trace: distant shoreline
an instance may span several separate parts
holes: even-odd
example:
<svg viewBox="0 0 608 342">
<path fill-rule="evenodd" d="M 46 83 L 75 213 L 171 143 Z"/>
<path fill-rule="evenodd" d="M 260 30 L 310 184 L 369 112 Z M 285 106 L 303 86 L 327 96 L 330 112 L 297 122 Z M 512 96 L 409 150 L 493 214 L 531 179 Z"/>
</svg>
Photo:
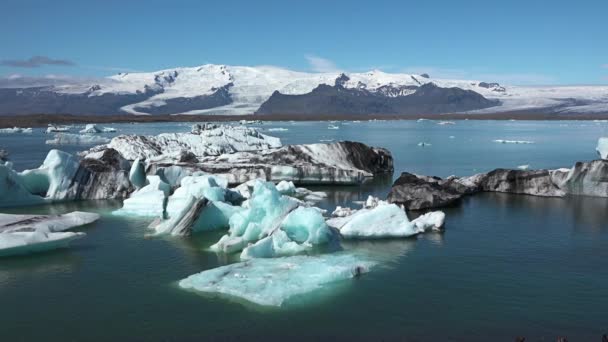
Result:
<svg viewBox="0 0 608 342">
<path fill-rule="evenodd" d="M 97 123 L 101 124 L 122 123 L 178 122 L 227 122 L 244 120 L 277 121 L 337 121 L 346 120 L 350 121 L 359 120 L 363 121 L 372 120 L 415 120 L 419 119 L 440 120 L 534 120 L 538 121 L 579 120 L 608 120 L 608 113 L 592 114 L 557 113 L 530 113 L 515 112 L 511 113 L 467 114 L 402 115 L 388 114 L 356 115 L 341 115 L 337 114 L 323 115 L 152 115 L 140 116 L 127 114 L 113 115 L 75 115 L 47 114 L 0 116 L 0 128 L 15 127 L 44 127 L 50 124 L 78 124 Z"/>
</svg>

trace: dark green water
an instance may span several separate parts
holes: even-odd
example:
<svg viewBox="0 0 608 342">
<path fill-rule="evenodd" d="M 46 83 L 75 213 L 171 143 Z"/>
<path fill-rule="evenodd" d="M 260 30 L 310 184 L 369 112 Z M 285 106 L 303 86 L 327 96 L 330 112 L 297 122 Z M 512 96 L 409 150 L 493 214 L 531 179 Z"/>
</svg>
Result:
<svg viewBox="0 0 608 342">
<path fill-rule="evenodd" d="M 120 203 L 106 201 L 1 210 L 16 213 L 60 213 L 75 210 L 96 211 L 104 215 L 97 223 L 78 229 L 89 234 L 68 249 L 32 256 L 0 260 L 0 316 L 2 341 L 35 340 L 81 341 L 136 340 L 142 341 L 235 339 L 280 340 L 351 339 L 355 340 L 406 339 L 414 341 L 512 341 L 515 336 L 527 336 L 529 340 L 553 341 L 563 334 L 571 341 L 597 341 L 608 329 L 608 272 L 604 271 L 608 258 L 608 199 L 582 198 L 553 199 L 497 194 L 485 194 L 465 199 L 459 206 L 445 209 L 447 222 L 444 234 L 428 234 L 415 239 L 350 243 L 343 242 L 345 248 L 376 249 L 392 257 L 364 276 L 294 300 L 282 308 L 263 308 L 215 296 L 203 296 L 180 290 L 175 283 L 188 275 L 231 262 L 205 250 L 222 232 L 203 234 L 191 239 L 145 238 L 147 221 L 112 216 L 109 212 L 120 207 Z M 462 121 L 450 127 L 429 123 L 403 122 L 351 123 L 336 131 L 328 131 L 325 123 L 274 124 L 291 130 L 273 133 L 288 142 L 312 142 L 328 138 L 358 140 L 392 150 L 397 169 L 444 176 L 451 174 L 463 175 L 495 168 L 531 164 L 532 168 L 570 166 L 574 161 L 594 159 L 595 140 L 606 133 L 606 123 L 484 122 Z M 0 136 L 0 146 L 11 150 L 17 168 L 37 166 L 49 148 L 43 144 L 44 137 L 36 133 L 30 137 Z M 385 195 L 392 179 L 380 180 L 358 187 L 321 188 L 331 195 L 320 206 L 329 209 L 366 198 L 369 193 Z M 124 132 L 133 127 L 142 132 L 187 130 L 185 126 L 125 125 Z M 504 138 L 536 141 L 531 145 L 500 145 L 490 141 Z M 422 140 L 433 144 L 423 149 L 415 145 Z"/>
</svg>

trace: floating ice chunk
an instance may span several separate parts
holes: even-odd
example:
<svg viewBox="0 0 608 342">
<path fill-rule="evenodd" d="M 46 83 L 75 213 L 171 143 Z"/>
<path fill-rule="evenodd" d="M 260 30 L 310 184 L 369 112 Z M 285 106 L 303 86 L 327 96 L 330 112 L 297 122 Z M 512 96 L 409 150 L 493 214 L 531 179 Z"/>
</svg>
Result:
<svg viewBox="0 0 608 342">
<path fill-rule="evenodd" d="M 270 128 L 266 130 L 269 132 L 280 132 L 287 131 L 290 129 L 284 128 Z"/>
<path fill-rule="evenodd" d="M 161 180 L 159 176 L 147 176 L 148 185 L 147 185 L 133 193 L 130 198 L 124 200 L 122 209 L 112 212 L 116 215 L 132 215 L 141 216 L 164 217 L 167 196 L 169 195 L 171 189 L 169 185 Z"/>
<path fill-rule="evenodd" d="M 46 131 L 47 135 L 48 133 L 63 132 L 69 132 L 71 128 L 71 126 L 57 126 L 49 124 Z"/>
<path fill-rule="evenodd" d="M 517 169 L 522 170 L 528 170 L 530 167 L 530 165 L 526 164 L 527 165 L 523 165 L 517 166 Z"/>
<path fill-rule="evenodd" d="M 319 211 L 313 208 L 306 208 L 300 207 L 288 214 L 281 225 L 281 228 L 287 235 L 290 239 L 298 243 L 309 243 L 313 245 L 317 245 L 327 243 L 330 239 L 332 234 Z"/>
<path fill-rule="evenodd" d="M 256 181 L 252 196 L 248 202 L 249 208 L 241 212 L 234 214 L 230 219 L 230 227 L 229 234 L 223 237 L 215 245 L 211 246 L 212 250 L 225 252 L 238 251 L 245 247 L 247 243 L 255 242 L 268 235 L 279 228 L 283 220 L 289 213 L 297 208 L 300 204 L 286 196 L 282 196 L 277 190 L 274 184 L 269 182 Z"/>
<path fill-rule="evenodd" d="M 0 257 L 18 255 L 41 252 L 60 248 L 67 247 L 70 242 L 78 238 L 85 236 L 85 233 L 65 232 L 59 232 L 55 233 L 39 230 L 31 232 L 20 232 L 0 233 Z"/>
<path fill-rule="evenodd" d="M 455 125 L 455 122 L 451 121 L 441 121 L 436 124 L 440 125 Z"/>
<path fill-rule="evenodd" d="M 40 230 L 52 232 L 61 232 L 76 227 L 92 223 L 99 219 L 99 214 L 86 212 L 75 211 L 70 213 L 61 215 L 24 215 L 0 214 L 0 233 L 10 232 L 25 231 Z"/>
<path fill-rule="evenodd" d="M 497 139 L 492 141 L 503 144 L 531 144 L 535 143 L 533 141 L 519 140 L 509 140 Z"/>
<path fill-rule="evenodd" d="M 333 211 L 331 215 L 334 217 L 346 217 L 352 215 L 353 213 L 357 211 L 347 207 L 345 207 L 337 206 L 335 210 Z"/>
<path fill-rule="evenodd" d="M 256 259 L 220 267 L 189 276 L 179 282 L 179 286 L 184 289 L 208 293 L 217 293 L 243 299 L 253 303 L 265 306 L 281 306 L 294 297 L 307 294 L 328 286 L 333 283 L 353 278 L 367 272 L 374 266 L 374 262 L 365 259 L 348 253 L 341 253 L 313 256 L 294 256 L 282 258 L 266 259 Z"/>
<path fill-rule="evenodd" d="M 332 130 L 336 130 L 340 129 L 340 127 L 336 125 L 330 125 L 332 124 L 328 125 L 328 129 Z"/>
<path fill-rule="evenodd" d="M 286 195 L 292 195 L 296 193 L 296 188 L 293 182 L 291 181 L 284 181 L 284 180 L 279 182 L 276 186 L 276 188 L 281 194 Z"/>
<path fill-rule="evenodd" d="M 101 133 L 101 129 L 100 129 L 94 124 L 86 124 L 85 128 L 82 130 L 80 130 L 80 133 Z"/>
<path fill-rule="evenodd" d="M 79 167 L 79 162 L 75 156 L 59 150 L 54 149 L 49 151 L 43 163 L 38 169 L 26 170 L 20 173 L 21 182 L 31 194 L 39 194 L 49 199 L 64 199 L 67 193 L 73 179 Z"/>
<path fill-rule="evenodd" d="M 12 163 L 7 162 L 4 164 L 0 163 L 0 207 L 4 207 L 37 204 L 44 203 L 45 199 L 43 197 L 34 195 L 27 189 L 19 174 L 12 169 Z"/>
<path fill-rule="evenodd" d="M 77 145 L 98 144 L 102 144 L 107 143 L 110 141 L 108 138 L 97 136 L 85 135 L 66 133 L 59 133 L 55 135 L 54 139 L 48 140 L 47 139 L 45 143 L 48 145 Z"/>
<path fill-rule="evenodd" d="M 423 232 L 430 230 L 437 230 L 441 229 L 444 225 L 445 221 L 445 214 L 441 211 L 436 211 L 434 212 L 430 212 L 420 216 L 412 221 L 412 224 L 414 224 L 418 231 Z"/>
<path fill-rule="evenodd" d="M 293 211 L 284 219 L 279 230 L 274 231 L 271 235 L 245 248 L 241 254 L 241 259 L 244 260 L 254 258 L 269 258 L 296 254 L 310 249 L 314 246 L 327 243 L 332 238 L 332 233 L 325 222 L 323 217 L 319 211 L 313 208 L 308 208 L 300 207 Z"/>
<path fill-rule="evenodd" d="M 228 228 L 230 216 L 244 209 L 222 202 L 225 200 L 227 183 L 225 179 L 211 175 L 185 176 L 181 181 L 181 186 L 168 199 L 165 212 L 166 219 L 161 219 L 152 223 L 149 228 L 153 229 L 156 234 L 188 235 L 192 232 L 224 228 Z"/>
<path fill-rule="evenodd" d="M 138 158 L 133 161 L 129 174 L 129 180 L 138 190 L 146 185 L 146 177 L 145 168 L 142 162 Z"/>
<path fill-rule="evenodd" d="M 598 139 L 596 150 L 599 155 L 601 159 L 607 160 L 608 158 L 608 137 L 602 137 Z"/>
<path fill-rule="evenodd" d="M 116 132 L 116 129 L 115 129 L 111 127 L 105 127 L 101 128 L 94 124 L 86 124 L 84 129 L 79 132 L 85 134 L 105 133 Z"/>
<path fill-rule="evenodd" d="M 25 133 L 31 133 L 33 132 L 32 128 L 26 128 L 15 127 L 11 128 L 1 128 L 0 130 L 0 134 L 6 134 Z"/>
<path fill-rule="evenodd" d="M 339 229 L 342 236 L 346 238 L 391 238 L 412 236 L 426 231 L 430 229 L 438 229 L 443 226 L 445 215 L 443 212 L 434 212 L 426 214 L 410 222 L 404 210 L 395 204 L 388 204 L 381 200 L 376 207 L 361 209 L 348 216 L 340 216 L 329 219 L 326 223 L 330 226 Z"/>
<path fill-rule="evenodd" d="M 420 142 L 419 141 L 418 146 L 422 147 L 431 146 L 431 144 L 426 142 Z"/>
</svg>

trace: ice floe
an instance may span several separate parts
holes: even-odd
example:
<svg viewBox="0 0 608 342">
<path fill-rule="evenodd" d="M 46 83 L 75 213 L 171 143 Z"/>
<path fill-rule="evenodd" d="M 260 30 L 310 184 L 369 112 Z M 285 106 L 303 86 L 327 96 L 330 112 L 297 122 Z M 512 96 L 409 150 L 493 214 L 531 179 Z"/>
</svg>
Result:
<svg viewBox="0 0 608 342">
<path fill-rule="evenodd" d="M 0 233 L 24 231 L 40 230 L 52 232 L 61 232 L 72 228 L 89 224 L 96 221 L 100 218 L 100 214 L 76 211 L 60 215 L 26 215 L 4 214 L 0 214 Z"/>
<path fill-rule="evenodd" d="M 350 253 L 341 252 L 332 254 L 313 256 L 296 256 L 268 259 L 255 259 L 220 267 L 189 276 L 179 282 L 179 286 L 184 289 L 206 293 L 212 293 L 225 295 L 245 300 L 262 306 L 280 306 L 289 300 L 321 289 L 333 283 L 353 278 L 369 271 L 375 264 L 374 262 Z"/>
<path fill-rule="evenodd" d="M 29 232 L 24 232 L 0 233 L 0 257 L 19 255 L 42 252 L 55 249 L 67 247 L 71 241 L 85 236 L 85 233 L 77 232 L 56 232 L 58 233 L 45 232 L 40 230 Z"/>
<path fill-rule="evenodd" d="M 46 130 L 46 133 L 68 132 L 70 131 L 72 127 L 70 126 L 61 126 L 49 124 Z"/>
<path fill-rule="evenodd" d="M 531 144 L 535 143 L 533 141 L 521 140 L 513 140 L 495 139 L 497 140 L 493 140 L 493 142 L 504 144 Z"/>
<path fill-rule="evenodd" d="M 111 141 L 108 138 L 97 136 L 79 134 L 65 133 L 59 133 L 54 135 L 54 139 L 50 139 L 45 142 L 48 145 L 87 145 L 107 143 Z"/>
<path fill-rule="evenodd" d="M 6 134 L 25 133 L 31 133 L 33 132 L 32 128 L 26 128 L 14 127 L 12 128 L 0 128 L 0 134 Z"/>
</svg>

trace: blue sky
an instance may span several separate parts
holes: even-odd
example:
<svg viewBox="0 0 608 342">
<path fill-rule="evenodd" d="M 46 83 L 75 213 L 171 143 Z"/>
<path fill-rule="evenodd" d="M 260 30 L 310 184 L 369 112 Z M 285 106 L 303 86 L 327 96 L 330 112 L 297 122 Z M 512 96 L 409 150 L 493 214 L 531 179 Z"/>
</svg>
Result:
<svg viewBox="0 0 608 342">
<path fill-rule="evenodd" d="M 29 76 L 64 75 L 84 78 L 105 76 L 121 71 L 151 71 L 179 66 L 193 66 L 209 63 L 236 65 L 273 65 L 306 71 L 325 71 L 329 70 L 364 71 L 375 68 L 389 72 L 429 72 L 433 77 L 470 78 L 514 84 L 608 84 L 608 0 L 580 1 L 360 1 L 167 1 L 59 1 L 1 0 L 0 8 L 0 75 L 7 76 L 16 74 Z M 48 58 L 28 61 L 33 55 Z"/>
</svg>

